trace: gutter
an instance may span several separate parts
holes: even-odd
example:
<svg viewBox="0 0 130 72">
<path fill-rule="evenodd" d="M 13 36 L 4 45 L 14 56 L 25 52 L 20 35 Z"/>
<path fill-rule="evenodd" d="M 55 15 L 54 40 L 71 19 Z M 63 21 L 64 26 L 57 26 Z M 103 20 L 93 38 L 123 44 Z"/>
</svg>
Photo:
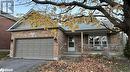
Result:
<svg viewBox="0 0 130 72">
<path fill-rule="evenodd" d="M 5 31 L 12 32 L 16 32 L 21 31 L 25 31 L 38 30 L 46 30 L 43 28 L 34 28 L 30 29 L 9 29 Z M 54 27 L 52 28 L 47 28 L 50 29 L 59 29 L 64 32 L 66 31 L 62 28 L 60 27 Z"/>
</svg>

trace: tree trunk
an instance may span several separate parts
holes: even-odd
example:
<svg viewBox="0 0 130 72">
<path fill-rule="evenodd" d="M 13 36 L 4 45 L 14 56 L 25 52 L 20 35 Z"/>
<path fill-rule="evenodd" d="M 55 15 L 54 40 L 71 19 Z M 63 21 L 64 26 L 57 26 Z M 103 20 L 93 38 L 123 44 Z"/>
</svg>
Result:
<svg viewBox="0 0 130 72">
<path fill-rule="evenodd" d="M 130 2 L 129 4 L 130 0 L 124 0 L 124 6 L 123 7 L 124 11 L 123 9 L 124 15 L 124 27 L 123 31 L 127 34 L 128 38 L 128 45 L 130 45 Z"/>
<path fill-rule="evenodd" d="M 130 23 L 129 25 L 130 21 L 130 3 L 129 5 L 128 0 L 124 0 L 124 6 L 123 7 L 124 11 L 123 9 L 124 15 L 124 20 L 123 24 L 124 26 L 123 31 L 127 34 L 128 38 L 128 41 L 125 47 L 124 52 L 125 58 L 126 56 L 129 60 L 130 58 L 130 31 L 129 33 L 130 29 Z"/>
<path fill-rule="evenodd" d="M 127 32 L 128 38 L 128 44 L 130 47 L 130 32 L 128 33 Z M 130 28 L 129 30 L 130 31 Z"/>
</svg>

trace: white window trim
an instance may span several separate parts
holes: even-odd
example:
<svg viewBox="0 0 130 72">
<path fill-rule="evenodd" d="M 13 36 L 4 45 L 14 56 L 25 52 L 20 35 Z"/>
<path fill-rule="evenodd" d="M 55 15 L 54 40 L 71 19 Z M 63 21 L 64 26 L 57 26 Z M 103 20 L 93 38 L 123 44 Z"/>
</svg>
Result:
<svg viewBox="0 0 130 72">
<path fill-rule="evenodd" d="M 107 46 L 103 48 L 108 48 L 108 38 L 106 34 L 106 44 Z M 88 36 L 88 45 L 90 48 L 90 39 L 89 41 L 90 36 Z M 92 46 L 94 47 L 98 47 L 99 46 L 95 46 L 95 42 L 93 38 L 93 42 Z M 102 42 L 102 40 L 100 45 L 102 46 L 103 45 Z"/>
</svg>

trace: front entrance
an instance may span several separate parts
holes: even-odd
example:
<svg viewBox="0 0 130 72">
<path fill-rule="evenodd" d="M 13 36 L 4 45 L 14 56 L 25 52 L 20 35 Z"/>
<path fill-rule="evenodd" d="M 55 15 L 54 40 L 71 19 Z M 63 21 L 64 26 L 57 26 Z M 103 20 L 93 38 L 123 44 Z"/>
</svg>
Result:
<svg viewBox="0 0 130 72">
<path fill-rule="evenodd" d="M 75 49 L 75 40 L 73 36 L 69 36 L 68 39 L 68 51 L 73 51 L 74 53 Z"/>
</svg>

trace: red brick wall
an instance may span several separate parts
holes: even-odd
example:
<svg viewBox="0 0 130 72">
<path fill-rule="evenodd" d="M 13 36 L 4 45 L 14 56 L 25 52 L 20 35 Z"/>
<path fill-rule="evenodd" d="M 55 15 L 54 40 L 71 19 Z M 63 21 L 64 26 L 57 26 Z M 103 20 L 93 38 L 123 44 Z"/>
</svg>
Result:
<svg viewBox="0 0 130 72">
<path fill-rule="evenodd" d="M 81 35 L 76 35 L 74 36 L 75 42 L 75 47 L 77 52 L 81 52 Z"/>
<path fill-rule="evenodd" d="M 5 31 L 15 23 L 15 21 L 14 20 L 10 20 L 10 19 L 0 16 L 0 49 L 10 49 L 10 46 L 11 36 L 10 32 Z"/>
<path fill-rule="evenodd" d="M 58 53 L 63 54 L 63 52 L 67 52 L 67 44 L 68 40 L 67 36 L 62 32 L 64 31 L 58 30 L 58 35 L 57 42 L 58 40 L 59 50 L 60 52 Z"/>
<path fill-rule="evenodd" d="M 12 40 L 11 44 L 10 48 L 11 46 L 10 53 L 10 57 L 14 57 L 15 53 L 15 48 L 16 50 L 15 46 L 16 42 L 15 44 L 15 39 L 19 38 L 23 39 L 21 38 L 46 38 L 50 37 L 54 38 L 55 37 L 51 34 L 51 30 L 31 30 L 29 31 L 23 31 L 11 32 L 11 40 Z M 54 56 L 58 57 L 57 56 L 59 55 L 58 50 L 59 52 L 59 48 L 56 40 L 54 40 L 54 47 L 53 45 L 54 50 L 53 53 L 54 51 Z"/>
</svg>

